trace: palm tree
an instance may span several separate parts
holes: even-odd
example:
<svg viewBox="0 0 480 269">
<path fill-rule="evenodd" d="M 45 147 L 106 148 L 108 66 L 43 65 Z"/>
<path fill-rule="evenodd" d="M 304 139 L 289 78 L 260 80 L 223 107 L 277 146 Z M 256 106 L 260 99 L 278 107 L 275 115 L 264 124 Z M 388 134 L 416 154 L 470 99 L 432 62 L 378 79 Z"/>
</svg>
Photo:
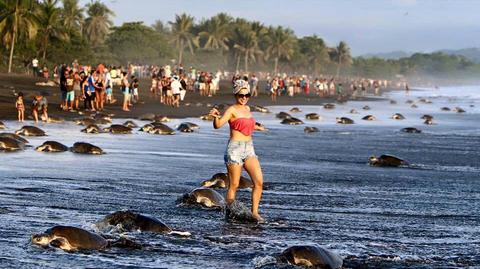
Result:
<svg viewBox="0 0 480 269">
<path fill-rule="evenodd" d="M 262 52 L 261 54 L 266 51 L 266 49 L 268 42 L 268 29 L 263 23 L 256 21 L 254 21 L 249 23 L 256 36 L 258 45 L 258 49 Z M 259 57 L 257 60 L 262 61 L 264 57 Z"/>
<path fill-rule="evenodd" d="M 336 46 L 335 53 L 337 62 L 337 66 L 336 77 L 338 77 L 340 73 L 341 64 L 342 65 L 347 65 L 351 63 L 352 62 L 352 58 L 350 53 L 350 49 L 346 43 L 342 41 L 341 41 L 337 47 Z"/>
<path fill-rule="evenodd" d="M 165 35 L 169 33 L 168 25 L 166 25 L 160 20 L 156 20 L 152 26 L 151 26 L 156 32 L 160 34 Z"/>
<path fill-rule="evenodd" d="M 237 29 L 240 27 L 248 24 L 248 20 L 241 18 L 237 18 L 232 22 L 231 37 L 228 43 L 229 49 L 232 53 L 232 55 L 236 63 L 236 68 L 234 69 L 238 72 L 240 64 L 241 56 L 240 51 L 235 48 L 235 46 L 240 38 L 240 31 Z"/>
<path fill-rule="evenodd" d="M 321 69 L 321 65 L 326 65 L 329 61 L 329 56 L 328 49 L 324 41 L 320 38 L 315 35 L 311 36 L 306 36 L 299 40 L 300 52 L 306 56 L 307 64 L 313 65 L 313 72 L 317 75 Z"/>
<path fill-rule="evenodd" d="M 221 12 L 212 17 L 213 18 L 217 19 L 223 25 L 227 25 L 232 23 L 233 22 L 233 18 L 229 15 L 227 13 Z"/>
<path fill-rule="evenodd" d="M 193 56 L 194 52 L 194 46 L 197 47 L 199 46 L 198 39 L 192 32 L 193 27 L 194 17 L 188 15 L 184 13 L 180 15 L 175 15 L 175 22 L 168 22 L 171 26 L 172 39 L 171 42 L 176 44 L 175 45 L 179 51 L 178 64 L 182 64 L 183 56 L 183 52 L 187 46 Z"/>
<path fill-rule="evenodd" d="M 237 52 L 237 71 L 240 62 L 240 58 L 243 54 L 245 67 L 245 72 L 248 72 L 248 63 L 250 59 L 252 62 L 256 62 L 256 56 L 263 54 L 258 45 L 258 38 L 256 32 L 252 29 L 252 25 L 247 23 L 241 23 L 235 27 L 234 32 L 234 48 Z"/>
<path fill-rule="evenodd" d="M 20 36 L 24 36 L 28 38 L 33 38 L 36 33 L 36 21 L 32 11 L 33 2 L 29 0 L 4 0 L 0 2 L 0 24 L 4 25 L 1 33 L 4 41 L 9 44 L 10 53 L 9 54 L 8 73 L 11 73 L 15 44 L 19 37 Z"/>
<path fill-rule="evenodd" d="M 39 32 L 41 35 L 42 59 L 45 60 L 47 52 L 48 46 L 50 40 L 55 38 L 61 40 L 68 40 L 69 38 L 65 30 L 64 25 L 62 21 L 60 8 L 56 7 L 58 0 L 44 0 L 38 7 L 35 13 L 37 18 L 39 28 Z"/>
<path fill-rule="evenodd" d="M 213 17 L 208 20 L 204 21 L 199 27 L 204 30 L 199 33 L 199 38 L 206 40 L 204 44 L 204 49 L 211 50 L 218 50 L 222 59 L 223 59 L 225 65 L 224 52 L 229 50 L 228 42 L 231 34 L 230 29 L 230 25 L 226 23 L 224 18 L 219 17 L 220 13 L 219 15 Z"/>
<path fill-rule="evenodd" d="M 251 29 L 255 34 L 257 38 L 259 45 L 262 44 L 266 44 L 266 42 L 268 38 L 267 33 L 268 35 L 268 30 L 263 23 L 256 21 L 252 21 L 254 22 L 249 22 Z"/>
<path fill-rule="evenodd" d="M 87 14 L 88 16 L 85 21 L 84 33 L 85 33 L 88 39 L 93 46 L 97 46 L 101 44 L 105 41 L 106 37 L 109 32 L 110 28 L 113 24 L 111 17 L 115 15 L 107 6 L 100 2 L 101 1 L 95 0 L 97 1 L 87 4 Z"/>
<path fill-rule="evenodd" d="M 274 61 L 274 73 L 272 74 L 277 74 L 278 68 L 278 62 L 280 58 L 284 58 L 289 60 L 293 54 L 296 40 L 292 30 L 283 28 L 281 26 L 274 28 L 270 26 L 268 33 L 268 45 L 266 51 L 266 58 L 273 57 Z"/>
<path fill-rule="evenodd" d="M 84 9 L 79 7 L 79 5 L 78 0 L 63 0 L 63 5 L 62 16 L 63 24 L 67 30 L 67 31 L 71 33 L 72 32 L 82 33 L 82 28 L 84 21 L 84 17 L 83 15 Z"/>
</svg>

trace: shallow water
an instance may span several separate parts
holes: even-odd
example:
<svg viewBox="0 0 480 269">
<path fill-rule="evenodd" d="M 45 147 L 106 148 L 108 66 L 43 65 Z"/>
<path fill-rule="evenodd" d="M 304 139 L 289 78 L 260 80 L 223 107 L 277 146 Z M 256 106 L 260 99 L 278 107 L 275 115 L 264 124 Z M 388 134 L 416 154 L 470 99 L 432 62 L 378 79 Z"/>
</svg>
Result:
<svg viewBox="0 0 480 269">
<path fill-rule="evenodd" d="M 55 140 L 70 146 L 77 141 L 90 142 L 103 148 L 108 154 L 101 156 L 83 156 L 68 152 L 55 154 L 39 153 L 30 148 L 23 152 L 0 154 L 1 183 L 0 196 L 0 266 L 31 268 L 87 267 L 218 268 L 251 268 L 262 265 L 290 245 L 315 243 L 329 248 L 344 257 L 347 267 L 366 265 L 372 267 L 416 268 L 480 266 L 480 154 L 479 87 L 416 91 L 407 97 L 402 93 L 390 93 L 389 97 L 398 101 L 392 106 L 388 101 L 364 102 L 349 102 L 331 110 L 313 106 L 302 106 L 303 113 L 290 113 L 303 120 L 306 113 L 317 112 L 323 117 L 319 122 L 306 120 L 303 126 L 285 126 L 272 114 L 255 114 L 256 119 L 271 129 L 268 133 L 256 133 L 255 138 L 256 151 L 260 158 L 265 178 L 265 188 L 261 209 L 269 223 L 263 225 L 227 224 L 221 212 L 176 206 L 176 199 L 215 173 L 224 171 L 223 153 L 228 136 L 227 129 L 213 130 L 210 123 L 188 118 L 202 127 L 196 133 L 158 136 L 136 132 L 131 135 L 89 135 L 79 132 L 83 128 L 72 123 L 40 125 L 49 135 L 45 138 L 28 138 L 35 147 L 47 140 Z M 157 217 L 175 229 L 193 233 L 190 238 L 150 234 L 130 233 L 136 240 L 149 245 L 142 250 L 111 249 L 93 253 L 71 253 L 32 246 L 29 242 L 31 235 L 56 225 L 71 225 L 93 230 L 93 224 L 107 214 L 120 209 L 130 209 Z M 410 168 L 381 168 L 367 166 L 368 156 L 387 153 L 398 156 L 410 162 Z M 419 107 L 414 109 L 404 102 L 407 98 L 417 101 L 419 97 L 429 97 L 433 104 L 417 103 Z M 463 114 L 439 111 L 442 106 L 460 106 L 468 111 Z M 336 116 L 347 116 L 356 121 L 354 125 L 335 125 Z M 424 114 L 433 114 L 436 125 L 426 126 L 419 117 Z M 406 134 L 399 131 L 402 127 L 417 127 L 424 131 L 420 134 Z M 310 134 L 302 132 L 305 126 L 317 126 L 321 132 Z M 249 205 L 249 191 L 241 190 L 238 198 Z M 399 122 L 389 118 L 397 111 L 407 118 Z M 367 114 L 375 115 L 378 120 L 369 123 L 360 119 Z M 6 121 L 10 131 L 20 128 L 19 123 Z M 270 107 L 273 112 L 288 111 L 291 107 Z M 281 266 L 266 263 L 265 269 Z M 363 105 L 370 105 L 371 111 L 362 110 Z M 168 125 L 174 126 L 183 120 L 175 120 Z M 360 114 L 348 114 L 354 107 Z"/>
</svg>

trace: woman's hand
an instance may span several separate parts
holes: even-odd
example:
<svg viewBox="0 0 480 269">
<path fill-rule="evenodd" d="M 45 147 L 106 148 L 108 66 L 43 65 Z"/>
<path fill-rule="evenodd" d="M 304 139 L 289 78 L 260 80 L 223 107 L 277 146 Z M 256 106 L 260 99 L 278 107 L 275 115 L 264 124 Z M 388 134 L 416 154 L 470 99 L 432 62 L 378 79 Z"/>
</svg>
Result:
<svg viewBox="0 0 480 269">
<path fill-rule="evenodd" d="M 214 117 L 213 124 L 214 128 L 217 129 L 221 128 L 224 124 L 225 124 L 232 118 L 233 108 L 234 107 L 229 107 L 224 113 L 223 115 L 220 115 L 220 113 L 216 108 L 212 108 L 209 113 L 209 117 L 210 116 Z"/>
<path fill-rule="evenodd" d="M 215 108 L 212 108 L 209 113 L 209 116 L 211 116 L 215 118 L 219 118 L 221 116 L 219 111 Z"/>
</svg>

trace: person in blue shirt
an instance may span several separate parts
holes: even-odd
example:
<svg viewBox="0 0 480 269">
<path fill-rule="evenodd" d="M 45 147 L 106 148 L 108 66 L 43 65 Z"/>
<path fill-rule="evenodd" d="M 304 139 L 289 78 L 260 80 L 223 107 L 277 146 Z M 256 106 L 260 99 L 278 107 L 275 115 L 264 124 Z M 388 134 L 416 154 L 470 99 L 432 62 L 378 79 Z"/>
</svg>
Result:
<svg viewBox="0 0 480 269">
<path fill-rule="evenodd" d="M 87 73 L 85 78 L 82 83 L 82 88 L 84 96 L 84 107 L 86 111 L 95 111 L 94 103 L 95 97 L 95 85 L 94 87 L 95 80 L 93 76 L 91 74 Z"/>
</svg>

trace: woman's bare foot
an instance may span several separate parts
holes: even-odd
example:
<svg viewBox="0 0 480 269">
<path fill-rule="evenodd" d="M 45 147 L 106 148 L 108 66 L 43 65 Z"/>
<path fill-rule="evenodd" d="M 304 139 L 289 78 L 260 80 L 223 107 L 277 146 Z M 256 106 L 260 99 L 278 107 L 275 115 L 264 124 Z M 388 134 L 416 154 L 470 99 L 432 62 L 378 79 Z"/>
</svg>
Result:
<svg viewBox="0 0 480 269">
<path fill-rule="evenodd" d="M 258 213 L 254 214 L 252 212 L 252 216 L 257 222 L 258 223 L 265 223 L 265 219 L 262 218 Z"/>
</svg>

